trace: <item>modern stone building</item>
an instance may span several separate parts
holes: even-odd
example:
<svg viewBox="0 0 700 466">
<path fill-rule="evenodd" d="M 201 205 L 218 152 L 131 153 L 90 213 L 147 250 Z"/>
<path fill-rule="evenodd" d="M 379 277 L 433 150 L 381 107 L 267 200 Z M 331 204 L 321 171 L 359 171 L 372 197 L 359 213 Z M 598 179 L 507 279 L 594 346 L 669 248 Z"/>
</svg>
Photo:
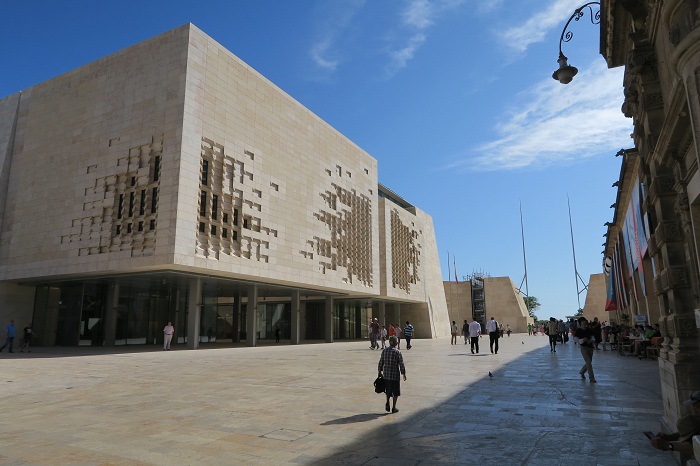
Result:
<svg viewBox="0 0 700 466">
<path fill-rule="evenodd" d="M 449 311 L 449 322 L 456 321 L 461 331 L 464 320 L 471 322 L 474 316 L 483 326 L 492 316 L 505 327 L 507 323 L 515 333 L 527 333 L 527 324 L 532 321 L 525 305 L 522 295 L 509 277 L 479 277 L 478 284 L 474 285 L 475 280 L 449 281 L 443 282 L 444 290 Z"/>
<path fill-rule="evenodd" d="M 698 167 L 700 152 L 700 13 L 697 0 L 634 1 L 611 0 L 601 2 L 601 52 L 610 67 L 625 66 L 623 113 L 634 122 L 633 147 L 618 153 L 622 160 L 614 218 L 608 225 L 605 253 L 609 265 L 615 269 L 611 275 L 618 307 L 628 315 L 648 315 L 651 321 L 660 323 L 664 341 L 659 359 L 664 411 L 662 425 L 665 431 L 676 431 L 676 420 L 686 413 L 680 403 L 700 387 L 700 335 L 697 322 L 700 318 L 700 258 L 698 251 L 700 240 L 700 174 Z"/>
<path fill-rule="evenodd" d="M 19 329 L 33 320 L 36 345 L 90 345 L 159 344 L 167 320 L 176 326 L 176 341 L 196 349 L 201 342 L 234 342 L 273 338 L 277 328 L 290 343 L 363 337 L 370 317 L 414 323 L 418 339 L 450 334 L 432 218 L 379 183 L 377 161 L 197 28 L 188 24 L 0 100 L 0 319 L 14 319 Z"/>
<path fill-rule="evenodd" d="M 601 322 L 620 322 L 616 312 L 610 312 L 605 310 L 606 306 L 606 291 L 605 276 L 602 272 L 597 274 L 591 274 L 589 280 L 587 287 L 586 297 L 583 309 L 583 316 L 591 322 L 596 318 Z"/>
</svg>

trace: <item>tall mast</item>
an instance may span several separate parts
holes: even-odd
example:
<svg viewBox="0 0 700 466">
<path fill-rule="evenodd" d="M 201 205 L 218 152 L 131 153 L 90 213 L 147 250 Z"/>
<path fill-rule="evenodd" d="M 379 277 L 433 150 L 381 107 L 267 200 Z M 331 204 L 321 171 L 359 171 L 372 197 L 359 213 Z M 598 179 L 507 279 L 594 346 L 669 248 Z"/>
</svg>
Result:
<svg viewBox="0 0 700 466">
<path fill-rule="evenodd" d="M 525 296 L 529 296 L 529 291 L 527 271 L 524 235 L 523 217 L 522 212 L 522 203 L 520 200 L 520 212 L 521 230 L 522 248 L 523 252 L 524 272 L 525 274 L 523 280 L 520 285 L 521 290 L 524 281 L 525 284 Z"/>
<path fill-rule="evenodd" d="M 577 267 L 575 251 L 573 231 L 571 212 L 570 205 L 570 199 L 567 193 L 567 199 L 569 218 L 571 239 L 575 277 L 577 293 L 578 309 L 581 309 L 580 296 L 583 291 L 587 290 L 588 286 L 587 285 L 578 272 Z M 583 286 L 583 290 L 579 288 L 579 280 Z"/>
</svg>

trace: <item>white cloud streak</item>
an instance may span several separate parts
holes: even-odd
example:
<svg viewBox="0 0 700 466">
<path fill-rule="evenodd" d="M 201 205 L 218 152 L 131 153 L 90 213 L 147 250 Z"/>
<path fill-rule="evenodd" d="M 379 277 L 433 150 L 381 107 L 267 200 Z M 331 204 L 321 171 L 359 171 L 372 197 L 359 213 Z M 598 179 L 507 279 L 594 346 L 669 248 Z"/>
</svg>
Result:
<svg viewBox="0 0 700 466">
<path fill-rule="evenodd" d="M 545 9 L 538 11 L 523 23 L 517 26 L 505 30 L 502 36 L 503 44 L 519 53 L 524 53 L 531 44 L 543 41 L 546 35 L 551 29 L 562 26 L 562 18 L 568 18 L 580 5 L 582 0 L 555 0 Z"/>
<path fill-rule="evenodd" d="M 517 111 L 503 116 L 504 122 L 496 128 L 499 137 L 476 148 L 476 155 L 450 164 L 449 169 L 460 168 L 483 171 L 506 170 L 566 163 L 612 151 L 631 145 L 630 134 L 632 130 L 632 121 L 623 116 L 620 109 L 623 100 L 622 85 L 622 69 L 610 70 L 599 60 L 577 76 L 573 83 L 565 86 L 549 79 L 520 94 L 519 99 L 523 104 L 516 104 Z"/>
<path fill-rule="evenodd" d="M 390 60 L 385 69 L 385 77 L 390 78 L 400 70 L 406 67 L 422 44 L 427 40 L 427 32 L 440 16 L 460 6 L 465 0 L 410 0 L 407 4 L 405 9 L 400 13 L 400 28 L 406 31 L 401 40 L 401 45 L 390 47 L 388 53 Z"/>
<path fill-rule="evenodd" d="M 322 24 L 319 37 L 309 50 L 309 56 L 316 65 L 323 70 L 330 73 L 334 72 L 341 61 L 341 57 L 335 46 L 335 44 L 350 25 L 355 17 L 365 5 L 366 0 L 341 0 L 333 2 L 326 0 L 322 5 L 325 11 L 321 12 L 320 24 Z"/>
</svg>

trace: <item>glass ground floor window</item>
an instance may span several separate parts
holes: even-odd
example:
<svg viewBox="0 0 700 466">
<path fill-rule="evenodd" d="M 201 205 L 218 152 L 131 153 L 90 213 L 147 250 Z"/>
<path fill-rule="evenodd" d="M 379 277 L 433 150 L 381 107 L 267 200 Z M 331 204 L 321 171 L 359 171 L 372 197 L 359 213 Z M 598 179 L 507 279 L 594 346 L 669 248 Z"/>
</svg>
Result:
<svg viewBox="0 0 700 466">
<path fill-rule="evenodd" d="M 41 346 L 72 346 L 85 345 L 102 346 L 106 343 L 118 345 L 163 345 L 163 327 L 170 321 L 176 329 L 173 344 L 186 344 L 188 336 L 189 278 L 177 280 L 167 276 L 154 274 L 90 280 L 79 282 L 63 282 L 35 287 L 34 311 L 33 316 L 34 344 Z M 199 343 L 232 343 L 247 339 L 247 305 L 245 294 L 229 292 L 236 286 L 231 286 L 228 292 L 212 287 L 202 291 L 199 330 Z M 278 332 L 280 340 L 292 339 L 291 298 L 272 299 L 268 297 L 257 301 L 256 339 L 275 341 Z M 333 339 L 356 339 L 365 336 L 369 309 L 356 300 L 334 300 L 331 316 Z M 326 300 L 309 300 L 302 303 L 299 340 L 326 340 Z"/>
</svg>

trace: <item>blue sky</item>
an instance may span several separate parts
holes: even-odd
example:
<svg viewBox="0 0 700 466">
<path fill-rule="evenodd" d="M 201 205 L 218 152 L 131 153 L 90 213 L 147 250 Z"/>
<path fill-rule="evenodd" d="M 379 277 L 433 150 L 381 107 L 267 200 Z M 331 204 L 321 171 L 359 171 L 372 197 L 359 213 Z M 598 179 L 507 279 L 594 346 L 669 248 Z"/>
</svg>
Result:
<svg viewBox="0 0 700 466">
<path fill-rule="evenodd" d="M 571 315 L 578 307 L 567 203 L 570 199 L 578 271 L 587 283 L 590 273 L 600 273 L 606 220 L 611 222 L 620 162 L 614 155 L 619 149 L 631 147 L 632 122 L 621 114 L 623 69 L 608 70 L 599 50 L 599 28 L 585 18 L 571 26 L 575 37 L 562 48 L 580 74 L 566 87 L 553 80 L 561 31 L 574 9 L 584 3 L 579 0 L 227 0 L 216 1 L 152 0 L 105 2 L 88 0 L 30 0 L 0 4 L 0 14 L 5 20 L 0 32 L 3 68 L 0 80 L 0 96 L 6 96 L 190 21 L 377 159 L 381 182 L 433 217 L 445 280 L 452 276 L 453 258 L 460 278 L 475 271 L 509 277 L 519 286 L 524 276 L 519 209 L 522 203 L 530 296 L 536 296 L 542 305 L 538 317 Z"/>
</svg>

